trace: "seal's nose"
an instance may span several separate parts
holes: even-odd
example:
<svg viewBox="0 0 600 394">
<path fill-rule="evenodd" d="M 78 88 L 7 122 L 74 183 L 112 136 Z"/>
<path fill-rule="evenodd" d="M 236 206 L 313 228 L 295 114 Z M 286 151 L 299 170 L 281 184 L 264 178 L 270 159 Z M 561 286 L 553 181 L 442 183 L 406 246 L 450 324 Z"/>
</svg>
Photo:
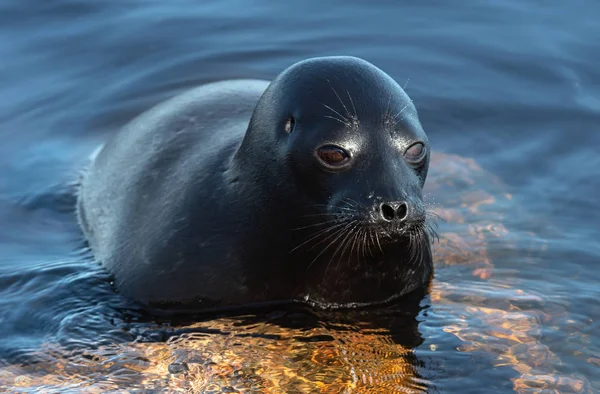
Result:
<svg viewBox="0 0 600 394">
<path fill-rule="evenodd" d="M 381 217 L 384 221 L 391 222 L 393 221 L 402 223 L 408 218 L 409 214 L 409 205 L 405 202 L 396 202 L 394 203 L 382 203 L 380 206 L 380 213 Z"/>
</svg>

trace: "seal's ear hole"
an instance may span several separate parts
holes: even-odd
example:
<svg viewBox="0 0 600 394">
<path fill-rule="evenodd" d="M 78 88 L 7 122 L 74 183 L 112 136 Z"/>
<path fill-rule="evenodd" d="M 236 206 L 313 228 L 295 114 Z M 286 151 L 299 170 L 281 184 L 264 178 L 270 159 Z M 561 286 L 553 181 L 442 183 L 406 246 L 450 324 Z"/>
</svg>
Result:
<svg viewBox="0 0 600 394">
<path fill-rule="evenodd" d="M 338 167 L 342 166 L 347 163 L 350 159 L 349 154 L 343 149 L 339 147 L 332 145 L 327 145 L 318 149 L 317 152 L 318 157 L 328 166 L 334 167 Z"/>
<path fill-rule="evenodd" d="M 295 120 L 293 116 L 290 116 L 287 120 L 284 127 L 284 131 L 289 134 L 294 131 L 295 125 Z"/>
</svg>

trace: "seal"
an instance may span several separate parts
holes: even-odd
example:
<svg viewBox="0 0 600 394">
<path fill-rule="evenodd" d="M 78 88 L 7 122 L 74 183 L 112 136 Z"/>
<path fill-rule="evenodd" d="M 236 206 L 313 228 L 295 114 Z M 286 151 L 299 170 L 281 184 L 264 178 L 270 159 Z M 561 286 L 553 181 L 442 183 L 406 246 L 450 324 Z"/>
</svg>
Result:
<svg viewBox="0 0 600 394">
<path fill-rule="evenodd" d="M 176 304 L 209 308 L 286 301 L 300 301 L 323 307 L 351 307 L 385 302 L 426 286 L 432 274 L 431 249 L 433 226 L 423 201 L 422 190 L 427 176 L 430 149 L 414 105 L 403 89 L 382 70 L 360 58 L 342 56 L 306 59 L 290 66 L 270 82 L 258 80 L 229 80 L 200 86 L 162 103 L 135 118 L 105 143 L 81 178 L 77 207 L 79 221 L 93 254 L 114 277 L 117 291 L 142 303 L 159 306 Z"/>
</svg>

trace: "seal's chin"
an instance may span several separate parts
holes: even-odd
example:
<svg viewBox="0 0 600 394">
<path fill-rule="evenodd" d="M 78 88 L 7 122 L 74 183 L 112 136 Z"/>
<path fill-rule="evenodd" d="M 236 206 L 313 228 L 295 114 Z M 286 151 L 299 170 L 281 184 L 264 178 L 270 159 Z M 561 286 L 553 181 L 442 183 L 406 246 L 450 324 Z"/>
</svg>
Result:
<svg viewBox="0 0 600 394">
<path fill-rule="evenodd" d="M 304 303 L 318 308 L 329 309 L 360 308 L 387 304 L 424 285 L 427 281 L 432 268 L 431 253 L 431 242 L 435 237 L 434 223 L 423 220 L 416 220 L 399 224 L 377 222 L 346 216 L 338 220 L 330 221 L 327 226 L 330 230 L 321 230 L 308 239 L 312 242 L 304 242 L 304 246 L 307 250 L 302 260 L 305 273 L 293 298 L 295 302 Z"/>
<path fill-rule="evenodd" d="M 301 299 L 294 301 L 296 302 L 309 305 L 312 307 L 325 310 L 357 309 L 364 308 L 382 306 L 389 304 L 401 298 L 406 293 L 399 293 L 380 300 L 365 302 L 330 302 L 311 298 L 311 296 L 307 294 Z"/>
<path fill-rule="evenodd" d="M 372 228 L 368 231 L 378 237 L 380 243 L 385 244 L 395 243 L 405 241 L 410 241 L 411 236 L 415 233 L 421 231 L 421 229 L 425 228 L 425 221 L 420 222 L 401 224 L 393 224 L 385 225 L 368 223 L 364 226 Z"/>
</svg>

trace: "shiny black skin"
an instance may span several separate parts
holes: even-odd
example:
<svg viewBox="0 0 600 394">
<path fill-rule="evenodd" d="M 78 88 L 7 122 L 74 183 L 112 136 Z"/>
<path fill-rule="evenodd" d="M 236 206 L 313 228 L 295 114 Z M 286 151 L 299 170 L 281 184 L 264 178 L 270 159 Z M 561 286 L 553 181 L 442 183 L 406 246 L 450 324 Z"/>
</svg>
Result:
<svg viewBox="0 0 600 394">
<path fill-rule="evenodd" d="M 402 88 L 387 74 L 366 61 L 352 57 L 313 58 L 292 65 L 272 81 L 228 81 L 202 86 L 157 106 L 132 121 L 103 146 L 83 176 L 78 202 L 79 220 L 95 256 L 114 276 L 117 290 L 143 303 L 157 305 L 172 303 L 204 307 L 239 305 L 275 301 L 298 300 L 325 307 L 347 307 L 386 301 L 427 285 L 432 272 L 429 236 L 424 231 L 411 250 L 408 235 L 422 228 L 426 217 L 421 194 L 429 164 L 429 145 L 413 104 Z M 349 155 L 342 168 L 325 164 L 316 152 L 322 146 L 334 146 Z M 418 141 L 425 145 L 425 157 L 418 163 L 412 163 L 404 156 L 407 149 Z M 393 218 L 382 216 L 382 203 L 392 212 Z"/>
</svg>

